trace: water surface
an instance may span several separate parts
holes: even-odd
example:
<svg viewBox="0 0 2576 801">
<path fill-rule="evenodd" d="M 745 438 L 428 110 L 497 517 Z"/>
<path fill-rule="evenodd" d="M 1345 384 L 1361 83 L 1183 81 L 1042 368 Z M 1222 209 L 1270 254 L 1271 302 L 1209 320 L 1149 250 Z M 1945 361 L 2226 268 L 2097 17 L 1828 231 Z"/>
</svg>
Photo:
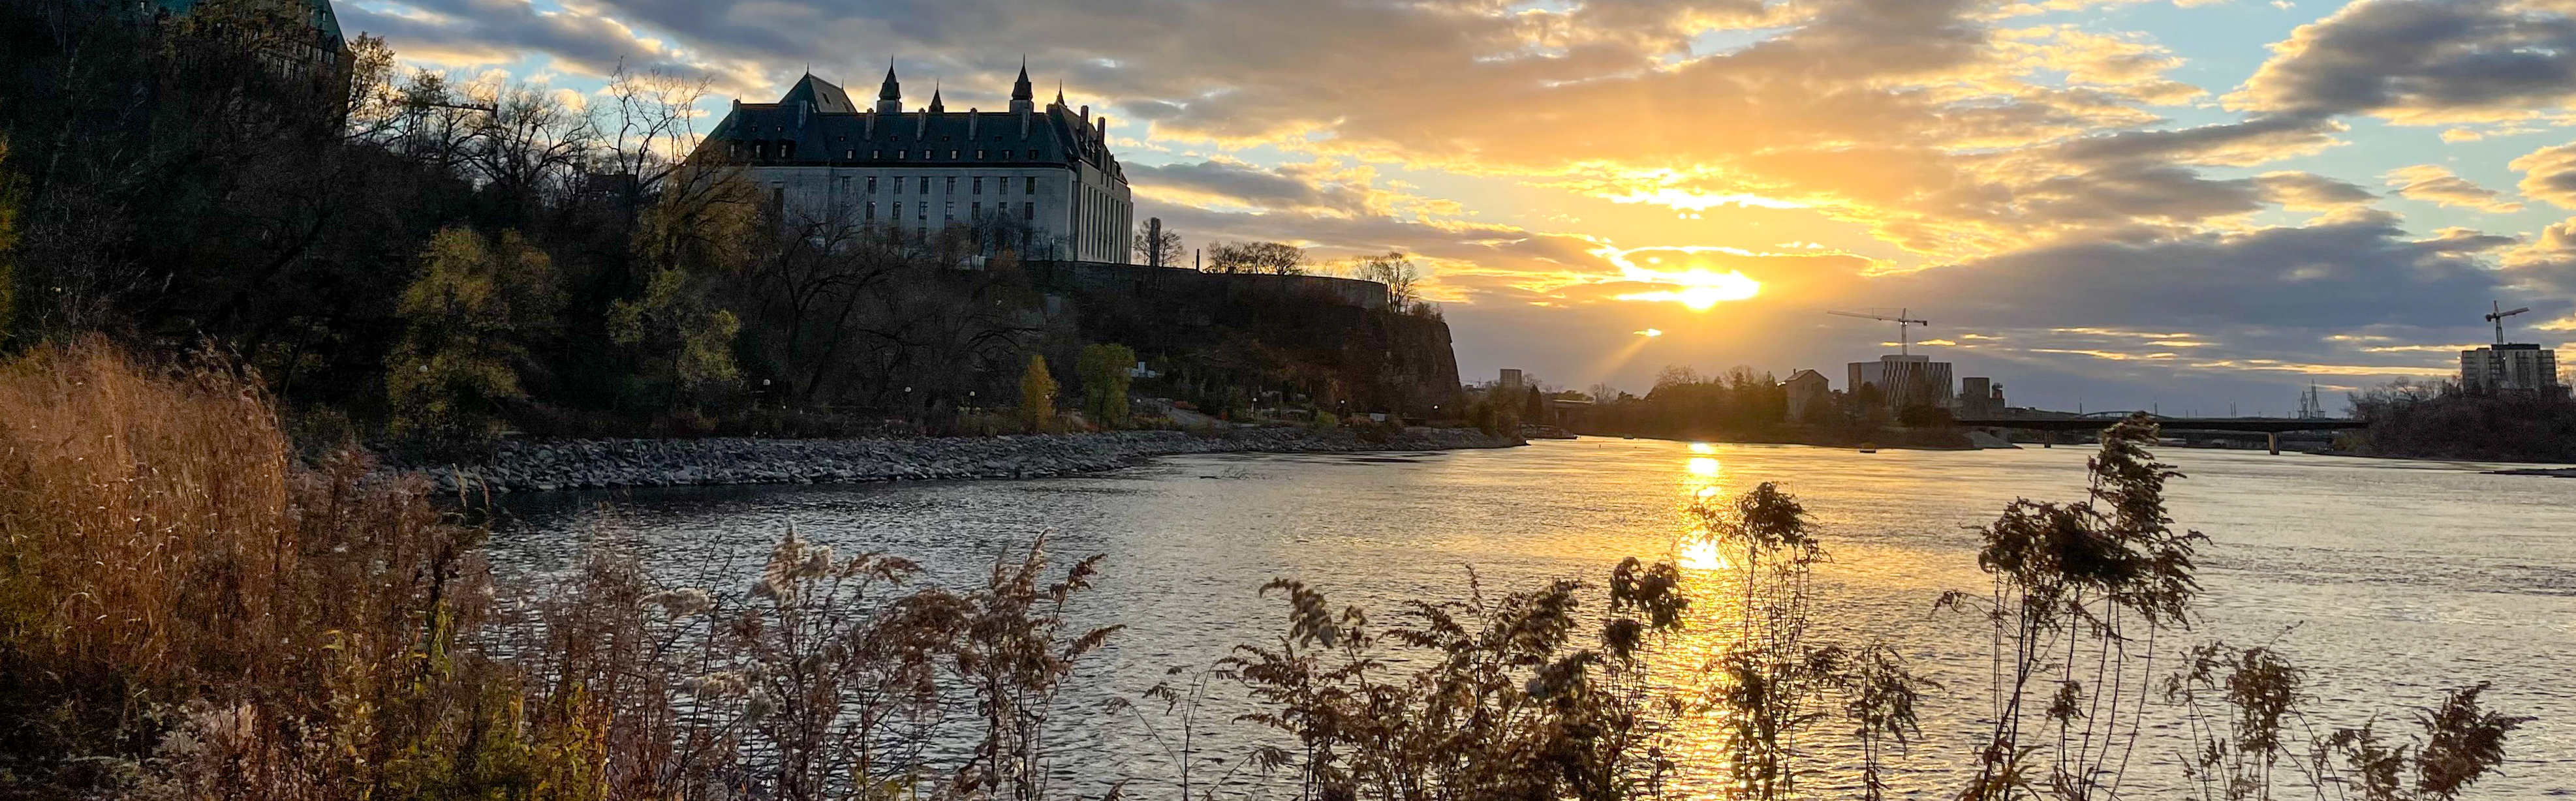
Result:
<svg viewBox="0 0 2576 801">
<path fill-rule="evenodd" d="M 1624 556 L 1669 556 L 1683 527 L 1679 501 L 1706 486 L 1731 494 L 1769 480 L 1796 494 L 1814 514 L 1834 561 L 1822 571 L 1824 640 L 1893 643 L 1947 688 L 1926 698 L 1927 743 L 1899 764 L 1902 787 L 1949 795 L 1985 705 L 1985 630 L 1979 621 L 1930 609 L 1942 590 L 1986 588 L 1974 560 L 1977 526 L 2014 498 L 2080 499 L 2088 448 L 1860 454 L 1840 449 L 1589 439 L 1502 450 L 1412 454 L 1183 456 L 1109 474 L 1037 480 L 554 493 L 511 498 L 521 523 L 495 537 L 496 562 L 519 571 L 558 568 L 597 530 L 603 502 L 615 507 L 613 529 L 638 541 L 671 582 L 733 585 L 744 581 L 787 525 L 837 549 L 883 550 L 923 560 L 937 581 L 972 581 L 1000 548 L 1047 532 L 1058 555 L 1106 554 L 1098 589 L 1079 601 L 1083 620 L 1127 625 L 1066 705 L 1088 711 L 1109 693 L 1134 693 L 1163 680 L 1167 666 L 1210 664 L 1238 644 L 1275 638 L 1282 607 L 1254 590 L 1275 576 L 1303 579 L 1339 603 L 1390 611 L 1399 598 L 1461 598 L 1470 567 L 1491 593 L 1565 576 L 1599 580 Z M 2484 799 L 2576 794 L 2576 479 L 2483 475 L 2484 466 L 2169 448 L 2159 454 L 2190 475 L 2170 488 L 2174 518 L 2211 536 L 2201 563 L 2203 625 L 2189 639 L 2272 645 L 2308 668 L 2319 726 L 2357 723 L 2375 712 L 2402 722 L 2446 687 L 2492 680 L 2491 706 L 2543 718 L 2513 735 L 2506 775 L 2475 788 Z M 1134 717 L 1067 713 L 1065 775 L 1087 796 L 1115 777 L 1139 780 L 1130 793 L 1168 780 L 1171 768 Z M 2129 788 L 2147 798 L 2170 794 L 2183 741 L 2154 730 L 2138 745 Z M 1713 763 L 1714 733 L 1684 730 L 1675 750 Z M 1216 749 L 1239 748 L 1261 735 L 1222 723 L 1208 736 Z M 1288 788 L 1239 778 L 1239 795 L 1278 796 Z M 1220 693 L 1202 720 L 1242 711 Z"/>
</svg>

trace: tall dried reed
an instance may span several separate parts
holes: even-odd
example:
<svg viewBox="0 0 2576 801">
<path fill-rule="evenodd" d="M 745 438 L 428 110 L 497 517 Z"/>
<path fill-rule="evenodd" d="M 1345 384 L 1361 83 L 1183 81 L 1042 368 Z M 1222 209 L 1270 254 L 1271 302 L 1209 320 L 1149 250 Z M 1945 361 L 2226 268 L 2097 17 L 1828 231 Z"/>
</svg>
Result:
<svg viewBox="0 0 2576 801">
<path fill-rule="evenodd" d="M 0 752 L 15 792 L 37 795 L 120 792 L 185 797 L 341 798 L 521 781 L 531 736 L 515 725 L 518 710 L 498 669 L 455 647 L 483 613 L 487 596 L 477 528 L 453 524 L 428 505 L 420 480 L 377 476 L 365 455 L 347 449 L 315 466 L 297 463 L 258 385 L 214 362 L 140 366 L 101 341 L 39 347 L 0 369 L 0 531 L 8 543 L 0 561 L 0 701 Z"/>
</svg>

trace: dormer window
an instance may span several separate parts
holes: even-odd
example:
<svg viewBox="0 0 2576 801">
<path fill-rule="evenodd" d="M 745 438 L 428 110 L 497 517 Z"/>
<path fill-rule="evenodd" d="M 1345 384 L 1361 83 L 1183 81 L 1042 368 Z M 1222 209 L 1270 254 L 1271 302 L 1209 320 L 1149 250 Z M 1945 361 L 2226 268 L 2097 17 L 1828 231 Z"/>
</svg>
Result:
<svg viewBox="0 0 2576 801">
<path fill-rule="evenodd" d="M 883 159 L 883 153 L 882 149 L 876 149 L 872 151 L 871 159 Z"/>
<path fill-rule="evenodd" d="M 960 151 L 952 149 L 948 153 L 948 158 L 952 160 L 958 159 Z"/>
<path fill-rule="evenodd" d="M 978 148 L 976 158 L 979 160 L 983 160 L 987 158 L 988 151 Z"/>
<path fill-rule="evenodd" d="M 928 149 L 922 151 L 922 158 L 926 160 L 935 158 L 933 151 Z"/>
</svg>

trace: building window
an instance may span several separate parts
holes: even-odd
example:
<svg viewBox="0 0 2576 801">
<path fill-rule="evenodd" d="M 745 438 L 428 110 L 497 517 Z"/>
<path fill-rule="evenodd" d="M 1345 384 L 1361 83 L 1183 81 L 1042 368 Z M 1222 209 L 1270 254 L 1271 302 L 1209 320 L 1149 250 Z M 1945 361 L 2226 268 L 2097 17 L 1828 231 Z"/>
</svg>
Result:
<svg viewBox="0 0 2576 801">
<path fill-rule="evenodd" d="M 792 159 L 794 152 L 794 142 L 782 142 L 780 146 L 780 159 Z"/>
<path fill-rule="evenodd" d="M 943 208 L 943 221 L 947 223 L 952 223 L 955 221 L 954 208 L 954 201 L 945 201 Z"/>
<path fill-rule="evenodd" d="M 945 189 L 945 193 L 950 194 L 956 194 L 957 178 L 952 176 L 946 178 Z"/>
<path fill-rule="evenodd" d="M 1034 202 L 1025 202 L 1022 204 L 1023 210 L 1023 220 L 1034 221 Z"/>
<path fill-rule="evenodd" d="M 902 176 L 895 176 L 893 179 L 892 194 L 902 194 L 903 190 L 904 180 Z"/>
<path fill-rule="evenodd" d="M 916 217 L 917 221 L 926 221 L 927 218 L 928 202 L 916 203 Z"/>
<path fill-rule="evenodd" d="M 877 202 L 870 201 L 865 204 L 865 220 L 871 222 L 875 221 L 877 217 Z"/>
<path fill-rule="evenodd" d="M 873 149 L 871 157 L 873 159 L 883 159 L 883 153 L 882 149 Z"/>
<path fill-rule="evenodd" d="M 900 149 L 896 151 L 897 154 L 896 159 L 901 160 L 907 158 L 908 151 Z"/>
<path fill-rule="evenodd" d="M 954 160 L 959 158 L 960 151 L 953 149 L 949 151 L 948 159 Z"/>
<path fill-rule="evenodd" d="M 988 151 L 983 149 L 978 149 L 976 157 L 979 160 L 983 160 L 987 158 Z"/>
<path fill-rule="evenodd" d="M 926 160 L 934 158 L 933 151 L 928 149 L 922 151 L 922 158 Z"/>
<path fill-rule="evenodd" d="M 875 176 L 868 176 L 866 183 L 866 194 L 876 194 L 878 191 L 878 178 Z"/>
<path fill-rule="evenodd" d="M 901 202 L 897 202 L 892 205 L 892 219 L 900 220 L 903 206 Z"/>
<path fill-rule="evenodd" d="M 982 219 L 981 202 L 970 203 L 970 220 L 978 220 Z"/>
<path fill-rule="evenodd" d="M 1035 176 L 1027 176 L 1025 179 L 1024 194 L 1029 195 L 1035 195 L 1037 188 L 1037 181 Z"/>
<path fill-rule="evenodd" d="M 979 176 L 972 179 L 971 185 L 973 194 L 981 195 L 983 191 L 984 178 Z"/>
<path fill-rule="evenodd" d="M 845 149 L 845 153 L 844 160 L 855 160 L 855 151 Z"/>
</svg>

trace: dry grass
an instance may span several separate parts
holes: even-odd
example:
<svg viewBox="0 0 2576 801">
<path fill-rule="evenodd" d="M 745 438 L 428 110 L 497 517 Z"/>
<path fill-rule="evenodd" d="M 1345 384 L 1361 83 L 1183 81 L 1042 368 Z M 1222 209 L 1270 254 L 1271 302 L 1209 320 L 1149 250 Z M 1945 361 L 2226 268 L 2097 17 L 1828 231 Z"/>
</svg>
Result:
<svg viewBox="0 0 2576 801">
<path fill-rule="evenodd" d="M 310 467 L 294 461 L 275 414 L 255 385 L 212 363 L 144 368 L 100 341 L 40 348 L 0 369 L 0 528 L 9 544 L 0 562 L 0 687 L 0 757 L 8 760 L 0 792 L 47 794 L 133 789 L 150 772 L 144 760 L 265 754 L 294 769 L 271 777 L 244 770 L 162 788 L 181 795 L 230 794 L 275 779 L 274 796 L 328 797 L 321 782 L 375 786 L 398 783 L 411 750 L 453 716 L 426 689 L 470 680 L 477 670 L 450 657 L 457 631 L 473 625 L 485 602 L 478 529 L 442 521 L 415 479 L 370 478 L 371 462 L 352 450 Z"/>
</svg>

